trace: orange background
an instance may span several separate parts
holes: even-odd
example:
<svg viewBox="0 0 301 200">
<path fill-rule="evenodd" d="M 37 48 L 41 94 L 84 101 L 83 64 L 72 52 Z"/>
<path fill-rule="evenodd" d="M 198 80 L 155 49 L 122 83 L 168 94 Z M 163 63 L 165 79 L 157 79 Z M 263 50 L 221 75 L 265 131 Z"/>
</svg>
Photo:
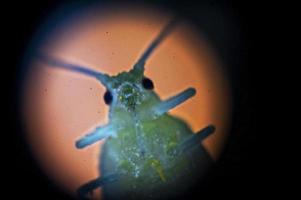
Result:
<svg viewBox="0 0 301 200">
<path fill-rule="evenodd" d="M 77 139 L 93 130 L 98 125 L 105 124 L 108 120 L 108 108 L 103 101 L 104 87 L 95 80 L 82 75 L 58 69 L 51 68 L 44 64 L 33 60 L 24 93 L 24 115 L 28 130 L 28 141 L 39 163 L 49 177 L 69 192 L 73 193 L 78 186 L 98 176 L 99 149 L 103 141 L 82 150 L 76 149 L 74 144 Z M 213 51 L 202 37 L 197 33 L 189 23 L 181 22 L 171 35 L 161 44 L 146 63 L 146 76 L 151 78 L 155 85 L 155 90 L 161 98 L 165 99 L 189 87 L 194 87 L 197 91 L 196 96 L 171 111 L 171 113 L 185 119 L 195 132 L 210 124 L 214 124 L 217 128 L 216 132 L 205 140 L 204 144 L 213 158 L 217 159 L 226 137 L 227 127 L 230 116 L 230 101 L 228 84 L 223 74 L 219 61 Z M 141 9 L 137 10 L 118 9 L 108 12 L 97 12 L 84 16 L 58 30 L 42 44 L 41 51 L 54 58 L 58 58 L 70 63 L 86 66 L 112 75 L 122 71 L 129 70 L 143 51 L 169 20 L 170 16 L 166 14 L 156 13 L 152 10 Z"/>
</svg>

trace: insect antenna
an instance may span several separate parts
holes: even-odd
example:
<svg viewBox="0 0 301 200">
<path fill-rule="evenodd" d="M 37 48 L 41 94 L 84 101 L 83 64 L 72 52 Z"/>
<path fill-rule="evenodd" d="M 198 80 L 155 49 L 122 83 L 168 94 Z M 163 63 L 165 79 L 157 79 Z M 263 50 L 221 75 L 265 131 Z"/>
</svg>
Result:
<svg viewBox="0 0 301 200">
<path fill-rule="evenodd" d="M 108 87 L 110 77 L 106 74 L 104 74 L 100 72 L 89 69 L 87 67 L 71 64 L 58 59 L 54 59 L 49 57 L 45 55 L 40 54 L 37 56 L 39 60 L 47 64 L 52 67 L 57 68 L 59 68 L 75 72 L 91 77 L 95 78 L 101 82 L 104 86 Z"/>
<path fill-rule="evenodd" d="M 170 21 L 161 31 L 157 37 L 152 41 L 148 47 L 144 52 L 139 58 L 135 65 L 134 64 L 134 69 L 137 69 L 144 70 L 144 66 L 146 61 L 159 44 L 168 36 L 175 27 L 176 26 L 178 21 L 179 21 L 179 17 L 176 17 Z"/>
</svg>

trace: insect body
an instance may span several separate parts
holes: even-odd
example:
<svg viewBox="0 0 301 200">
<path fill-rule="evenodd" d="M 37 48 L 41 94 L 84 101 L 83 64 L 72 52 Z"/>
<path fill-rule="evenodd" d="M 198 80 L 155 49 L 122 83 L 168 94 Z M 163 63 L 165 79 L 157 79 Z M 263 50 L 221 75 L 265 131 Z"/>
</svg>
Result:
<svg viewBox="0 0 301 200">
<path fill-rule="evenodd" d="M 107 89 L 103 100 L 110 106 L 108 124 L 98 127 L 91 133 L 76 141 L 76 148 L 83 148 L 100 140 L 106 139 L 100 158 L 100 167 L 101 177 L 86 183 L 78 189 L 78 193 L 81 198 L 88 198 L 90 192 L 99 187 L 103 188 L 105 199 L 165 199 L 174 197 L 187 189 L 195 183 L 212 161 L 200 142 L 215 130 L 214 126 L 210 125 L 195 134 L 184 121 L 168 114 L 168 111 L 195 95 L 195 89 L 189 88 L 178 94 L 166 100 L 161 100 L 153 90 L 154 86 L 151 80 L 144 76 L 144 66 L 147 59 L 154 50 L 169 33 L 175 25 L 175 20 L 167 25 L 155 39 L 129 72 L 122 72 L 115 76 L 111 76 L 82 67 L 51 59 L 45 56 L 39 57 L 52 66 L 78 72 L 98 79 Z"/>
</svg>

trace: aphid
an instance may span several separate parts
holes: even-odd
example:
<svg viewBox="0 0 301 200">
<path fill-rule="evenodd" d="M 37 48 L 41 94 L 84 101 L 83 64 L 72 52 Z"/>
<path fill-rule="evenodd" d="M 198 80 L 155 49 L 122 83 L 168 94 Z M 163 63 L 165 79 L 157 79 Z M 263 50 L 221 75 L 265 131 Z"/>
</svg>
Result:
<svg viewBox="0 0 301 200">
<path fill-rule="evenodd" d="M 189 88 L 166 100 L 161 100 L 157 94 L 153 91 L 154 87 L 152 80 L 144 76 L 144 69 L 146 61 L 155 49 L 172 30 L 176 24 L 176 20 L 172 20 L 158 35 L 144 52 L 130 71 L 111 76 L 79 66 L 70 64 L 41 55 L 38 57 L 44 62 L 51 66 L 73 71 L 95 78 L 105 87 L 104 102 L 110 106 L 108 124 L 96 128 L 92 133 L 88 134 L 76 141 L 76 148 L 82 149 L 102 139 L 106 139 L 100 157 L 100 168 L 101 176 L 85 184 L 78 189 L 79 198 L 88 198 L 91 192 L 97 188 L 102 187 L 105 199 L 168 199 L 176 196 L 184 192 L 191 186 L 195 184 L 212 161 L 209 155 L 201 144 L 202 140 L 215 131 L 214 125 L 210 125 L 195 134 L 184 121 L 169 114 L 168 111 L 194 96 L 196 92 L 194 88 Z"/>
</svg>

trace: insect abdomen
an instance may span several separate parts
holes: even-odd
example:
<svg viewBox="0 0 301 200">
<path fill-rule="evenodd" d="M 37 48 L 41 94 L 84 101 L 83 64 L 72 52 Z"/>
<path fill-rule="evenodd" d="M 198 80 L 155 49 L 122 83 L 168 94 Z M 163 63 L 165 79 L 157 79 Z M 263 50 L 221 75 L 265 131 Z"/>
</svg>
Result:
<svg viewBox="0 0 301 200">
<path fill-rule="evenodd" d="M 104 146 L 103 151 L 100 170 L 103 175 L 116 172 L 125 174 L 120 180 L 114 183 L 106 185 L 103 189 L 105 198 L 110 199 L 166 199 L 181 193 L 194 183 L 195 179 L 206 169 L 211 161 L 205 149 L 201 146 L 194 151 L 189 153 L 178 155 L 172 153 L 179 143 L 193 134 L 190 128 L 181 120 L 169 115 L 164 115 L 155 120 L 142 123 L 142 133 L 139 133 L 144 137 L 145 152 L 141 155 L 140 148 L 137 144 L 134 132 L 134 129 L 128 129 L 123 132 L 118 133 L 118 137 L 107 140 Z"/>
</svg>

